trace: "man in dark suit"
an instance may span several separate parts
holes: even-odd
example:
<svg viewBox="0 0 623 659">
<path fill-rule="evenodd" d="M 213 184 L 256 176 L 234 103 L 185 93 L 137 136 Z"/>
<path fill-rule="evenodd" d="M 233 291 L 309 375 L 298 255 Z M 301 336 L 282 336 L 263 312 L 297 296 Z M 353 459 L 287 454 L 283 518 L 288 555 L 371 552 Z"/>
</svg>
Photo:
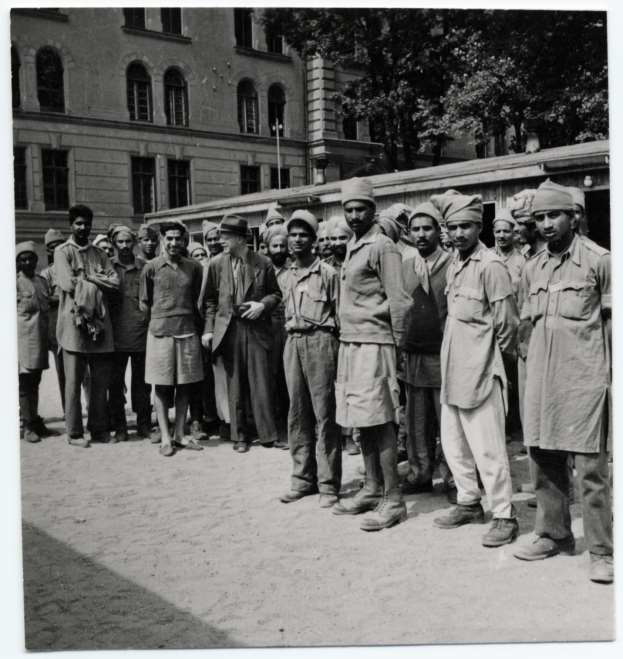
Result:
<svg viewBox="0 0 623 659">
<path fill-rule="evenodd" d="M 234 450 L 243 453 L 248 451 L 251 439 L 245 412 L 250 403 L 261 444 L 267 447 L 273 446 L 278 437 L 272 410 L 270 356 L 272 343 L 271 312 L 281 300 L 281 294 L 271 261 L 249 249 L 246 242 L 248 230 L 246 219 L 232 215 L 223 217 L 220 227 L 221 242 L 225 251 L 210 260 L 205 287 L 204 304 L 205 326 L 202 341 L 204 347 L 212 349 L 213 359 L 222 354 L 227 377 L 229 409 L 231 422 L 231 437 L 234 442 Z"/>
</svg>

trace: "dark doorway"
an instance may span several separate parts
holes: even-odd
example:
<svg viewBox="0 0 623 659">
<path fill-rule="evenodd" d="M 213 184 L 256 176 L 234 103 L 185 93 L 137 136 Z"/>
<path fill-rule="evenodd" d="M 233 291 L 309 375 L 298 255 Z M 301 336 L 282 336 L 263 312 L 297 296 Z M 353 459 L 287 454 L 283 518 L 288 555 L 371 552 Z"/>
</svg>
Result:
<svg viewBox="0 0 623 659">
<path fill-rule="evenodd" d="M 611 244 L 610 221 L 610 197 L 609 190 L 597 190 L 593 191 L 585 190 L 586 211 L 588 220 L 589 238 L 603 247 L 609 250 Z"/>
</svg>

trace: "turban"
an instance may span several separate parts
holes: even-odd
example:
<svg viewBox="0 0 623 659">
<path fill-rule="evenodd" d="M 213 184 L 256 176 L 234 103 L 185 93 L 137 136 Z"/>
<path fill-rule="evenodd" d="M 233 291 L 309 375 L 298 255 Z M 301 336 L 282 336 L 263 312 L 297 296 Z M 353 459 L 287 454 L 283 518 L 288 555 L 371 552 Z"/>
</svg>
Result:
<svg viewBox="0 0 623 659">
<path fill-rule="evenodd" d="M 352 229 L 348 225 L 343 215 L 331 215 L 326 222 L 327 228 L 328 233 L 339 230 L 347 234 L 349 238 L 352 237 L 353 233 Z"/>
<path fill-rule="evenodd" d="M 114 240 L 118 234 L 123 232 L 128 233 L 133 240 L 135 239 L 135 235 L 133 231 L 128 227 L 120 224 L 116 224 L 111 230 L 109 229 L 111 235 L 111 239 Z"/>
<path fill-rule="evenodd" d="M 571 195 L 575 204 L 579 206 L 585 211 L 585 196 L 584 192 L 580 188 L 574 187 L 569 187 L 567 188 Z"/>
<path fill-rule="evenodd" d="M 532 208 L 532 215 L 538 212 L 555 211 L 575 211 L 573 198 L 568 188 L 553 182 L 547 178 L 538 188 L 534 197 Z"/>
<path fill-rule="evenodd" d="M 326 233 L 327 227 L 326 221 L 319 225 L 318 221 L 314 215 L 308 211 L 301 209 L 297 209 L 292 214 L 286 225 L 288 230 L 289 231 L 293 222 L 297 221 L 305 224 L 312 232 L 315 235 L 319 234 L 321 227 Z"/>
<path fill-rule="evenodd" d="M 218 231 L 220 227 L 215 223 L 208 220 L 202 220 L 202 231 L 204 238 L 207 238 L 208 234 L 215 230 Z"/>
<path fill-rule="evenodd" d="M 273 238 L 278 236 L 282 236 L 287 238 L 288 233 L 284 224 L 276 224 L 266 229 L 263 235 L 263 242 L 268 246 Z"/>
<path fill-rule="evenodd" d="M 512 227 L 510 228 L 515 228 L 517 224 L 510 211 L 508 208 L 498 208 L 496 212 L 493 222 L 494 228 L 496 223 L 501 221 L 506 222 Z"/>
<path fill-rule="evenodd" d="M 268 208 L 265 220 L 265 224 L 269 224 L 273 221 L 279 221 L 279 223 L 285 223 L 285 219 L 279 210 L 279 203 L 271 203 Z"/>
<path fill-rule="evenodd" d="M 439 225 L 443 224 L 443 218 L 439 209 L 436 205 L 429 201 L 425 201 L 417 205 L 411 213 L 409 217 L 409 225 L 416 216 L 423 215 L 430 217 Z"/>
<path fill-rule="evenodd" d="M 377 223 L 382 229 L 386 236 L 390 238 L 392 242 L 397 243 L 402 233 L 402 228 L 400 223 L 396 220 L 384 215 L 377 218 Z"/>
<path fill-rule="evenodd" d="M 412 209 L 408 206 L 401 203 L 395 203 L 388 208 L 381 211 L 380 210 L 379 217 L 387 217 L 394 221 L 398 222 L 404 231 L 407 231 L 408 219 L 412 211 Z"/>
<path fill-rule="evenodd" d="M 16 244 L 16 259 L 20 254 L 29 252 L 33 253 L 37 255 L 35 241 L 24 241 Z"/>
<path fill-rule="evenodd" d="M 207 253 L 205 248 L 201 243 L 195 242 L 191 242 L 188 246 L 188 251 L 189 255 L 193 256 L 192 255 L 195 251 L 199 249 L 202 250 Z"/>
<path fill-rule="evenodd" d="M 139 227 L 138 232 L 138 238 L 151 237 L 157 240 L 158 238 L 158 234 L 154 227 L 150 225 L 144 224 Z"/>
<path fill-rule="evenodd" d="M 516 194 L 507 201 L 507 205 L 512 215 L 515 219 L 524 218 L 531 218 L 533 200 L 536 193 L 536 189 L 524 189 Z"/>
<path fill-rule="evenodd" d="M 341 188 L 341 202 L 343 206 L 350 201 L 363 201 L 375 205 L 373 190 L 372 184 L 367 180 L 355 177 L 343 182 Z"/>
<path fill-rule="evenodd" d="M 44 242 L 46 246 L 50 245 L 52 243 L 59 242 L 66 242 L 62 234 L 59 230 L 50 228 L 46 233 L 44 238 Z"/>
<path fill-rule="evenodd" d="M 482 199 L 480 195 L 464 195 L 455 190 L 449 190 L 444 193 L 439 195 L 432 195 L 430 199 L 440 210 L 444 223 L 453 222 L 472 222 L 478 224 L 482 224 Z"/>
<path fill-rule="evenodd" d="M 104 234 L 97 234 L 95 238 L 92 243 L 94 246 L 98 246 L 101 242 L 105 241 L 109 241 L 109 239 L 108 235 Z"/>
</svg>

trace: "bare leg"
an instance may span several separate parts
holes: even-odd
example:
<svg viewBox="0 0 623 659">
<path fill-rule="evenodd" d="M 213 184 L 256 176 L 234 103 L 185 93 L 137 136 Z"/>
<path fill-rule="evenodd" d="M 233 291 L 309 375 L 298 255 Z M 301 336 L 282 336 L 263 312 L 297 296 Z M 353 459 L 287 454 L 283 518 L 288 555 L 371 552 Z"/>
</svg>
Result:
<svg viewBox="0 0 623 659">
<path fill-rule="evenodd" d="M 173 387 L 162 385 L 155 385 L 155 404 L 157 419 L 161 434 L 161 442 L 162 446 L 171 446 L 172 440 L 169 430 L 168 413 L 169 400 L 171 399 Z M 186 403 L 189 401 L 186 398 Z"/>
<path fill-rule="evenodd" d="M 190 396 L 190 389 L 191 385 L 177 385 L 175 393 L 175 441 L 178 443 L 182 443 L 184 435 L 184 427 Z"/>
</svg>

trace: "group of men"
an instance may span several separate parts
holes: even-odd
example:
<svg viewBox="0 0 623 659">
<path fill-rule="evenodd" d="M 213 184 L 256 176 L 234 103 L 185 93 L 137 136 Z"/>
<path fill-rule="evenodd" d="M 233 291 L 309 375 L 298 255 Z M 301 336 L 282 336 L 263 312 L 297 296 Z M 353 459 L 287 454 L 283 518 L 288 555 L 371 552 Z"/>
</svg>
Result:
<svg viewBox="0 0 623 659">
<path fill-rule="evenodd" d="M 361 529 L 379 532 L 407 519 L 404 494 L 431 492 L 436 463 L 457 504 L 433 523 L 442 530 L 485 521 L 481 488 L 488 497 L 493 522 L 481 541 L 486 548 L 514 542 L 518 534 L 506 440 L 506 419 L 513 394 L 522 420 L 537 506 L 534 540 L 515 549 L 517 559 L 536 560 L 575 550 L 569 509 L 574 467 L 580 484 L 584 528 L 591 561 L 591 580 L 604 583 L 612 582 L 612 521 L 608 459 L 610 370 L 610 264 L 608 252 L 583 235 L 584 209 L 580 191 L 546 181 L 537 189 L 518 192 L 494 219 L 495 248 L 489 250 L 480 240 L 483 218 L 481 197 L 449 190 L 411 208 L 399 203 L 378 213 L 371 182 L 356 178 L 342 183 L 342 214 L 320 223 L 309 209 L 295 209 L 288 219 L 271 206 L 261 233 L 266 256 L 249 248 L 247 220 L 227 214 L 218 225 L 204 221 L 204 245 L 189 242 L 186 227 L 176 220 L 159 223 L 160 241 L 151 226 L 143 226 L 136 237 L 129 227 L 113 225 L 98 247 L 89 241 L 93 212 L 83 205 L 70 208 L 71 235 L 65 242 L 52 229 L 46 236 L 50 266 L 37 276 L 35 245 L 28 242 L 17 245 L 20 399 L 24 438 L 32 442 L 49 432 L 38 415 L 36 398 L 42 369 L 47 367 L 47 339 L 52 335 L 70 445 L 89 446 L 82 425 L 81 390 L 87 374 L 88 430 L 95 441 L 127 440 L 124 389 L 126 363 L 132 366 L 131 396 L 139 434 L 159 443 L 161 455 L 172 456 L 181 447 L 199 449 L 202 425 L 219 417 L 228 427 L 234 450 L 246 454 L 255 436 L 263 447 L 289 448 L 292 461 L 290 488 L 279 498 L 286 504 L 318 492 L 320 505 L 338 515 L 362 515 Z M 362 453 L 364 479 L 359 492 L 340 500 L 343 448 Z M 401 483 L 398 470 L 398 430 L 403 427 L 409 471 Z M 150 385 L 153 391 L 160 436 L 151 433 Z M 55 331 L 49 333 L 48 308 L 57 305 Z M 169 407 L 176 408 L 173 429 L 169 428 Z M 191 437 L 184 436 L 190 404 Z M 101 247 L 109 242 L 112 258 Z"/>
</svg>

